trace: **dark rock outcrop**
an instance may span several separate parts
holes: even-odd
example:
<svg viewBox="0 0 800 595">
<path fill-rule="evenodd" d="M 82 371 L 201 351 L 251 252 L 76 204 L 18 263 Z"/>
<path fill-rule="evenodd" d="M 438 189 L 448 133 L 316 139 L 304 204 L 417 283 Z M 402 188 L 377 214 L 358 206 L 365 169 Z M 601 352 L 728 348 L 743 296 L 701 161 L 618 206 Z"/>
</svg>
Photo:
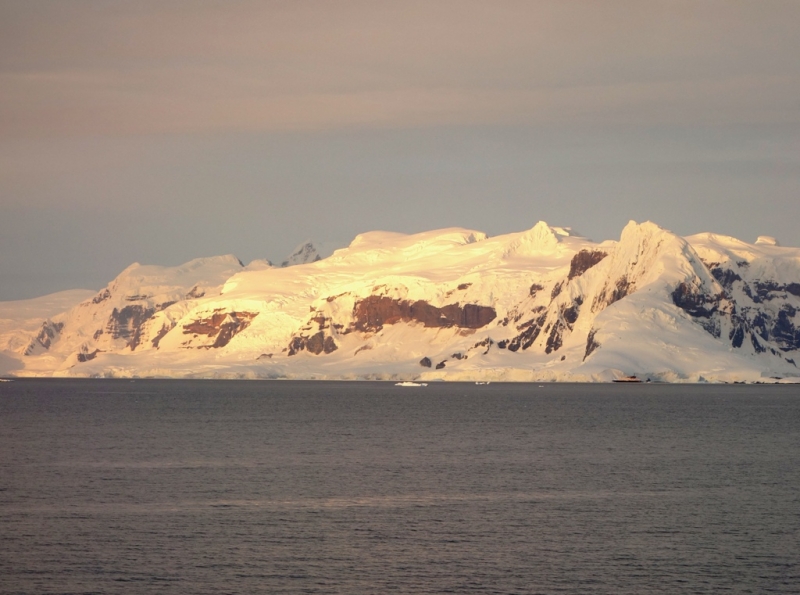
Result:
<svg viewBox="0 0 800 595">
<path fill-rule="evenodd" d="M 797 285 L 800 290 L 800 284 L 793 283 L 783 284 L 770 279 L 747 282 L 734 270 L 716 263 L 709 263 L 708 268 L 724 290 L 719 294 L 712 294 L 685 283 L 679 284 L 672 293 L 673 303 L 682 309 L 710 334 L 718 338 L 726 318 L 730 329 L 727 336 L 734 348 L 741 348 L 748 342 L 757 353 L 773 352 L 773 354 L 800 349 L 800 329 L 795 323 L 797 308 L 789 302 Z M 734 287 L 739 287 L 747 298 L 735 300 Z M 736 263 L 740 269 L 742 263 Z"/>
<path fill-rule="evenodd" d="M 208 318 L 199 319 L 183 326 L 183 334 L 203 335 L 216 338 L 211 346 L 200 346 L 206 348 L 218 348 L 226 346 L 234 336 L 249 326 L 252 320 L 257 316 L 259 312 L 226 312 L 222 310 L 217 310 Z"/>
<path fill-rule="evenodd" d="M 100 351 L 96 349 L 91 352 L 87 352 L 83 351 L 76 354 L 76 358 L 78 363 L 83 363 L 95 359 L 97 355 Z"/>
<path fill-rule="evenodd" d="M 327 354 L 339 349 L 331 333 L 334 327 L 337 331 L 342 330 L 341 325 L 332 324 L 332 321 L 321 312 L 312 310 L 310 319 L 306 325 L 292 338 L 288 347 L 288 355 L 292 356 L 304 350 L 316 355 L 323 353 Z M 368 347 L 364 346 L 355 352 L 357 353 Z"/>
<path fill-rule="evenodd" d="M 110 298 L 111 294 L 110 290 L 107 288 L 100 292 L 94 297 L 92 299 L 92 304 L 98 304 Z"/>
<path fill-rule="evenodd" d="M 566 327 L 561 320 L 555 322 L 550 331 L 545 348 L 545 353 L 548 354 L 558 350 L 562 345 L 563 334 Z"/>
<path fill-rule="evenodd" d="M 587 341 L 585 353 L 583 359 L 584 362 L 594 351 L 600 347 L 600 343 L 595 340 L 596 329 L 591 329 L 587 337 Z"/>
<path fill-rule="evenodd" d="M 594 251 L 586 250 L 580 250 L 572 259 L 570 265 L 570 270 L 568 276 L 568 280 L 581 276 L 581 275 L 604 259 L 607 255 L 607 253 L 599 250 Z"/>
<path fill-rule="evenodd" d="M 715 279 L 728 291 L 730 291 L 736 281 L 743 281 L 740 275 L 731 269 L 725 268 L 719 266 L 715 266 L 709 269 Z"/>
<path fill-rule="evenodd" d="M 429 368 L 432 366 L 432 362 L 429 357 L 424 357 L 420 360 L 419 364 L 423 367 L 425 367 Z"/>
<path fill-rule="evenodd" d="M 55 323 L 47 319 L 40 328 L 36 336 L 32 339 L 23 352 L 23 355 L 29 356 L 33 354 L 37 347 L 41 347 L 46 350 L 50 348 L 52 344 L 57 338 L 63 327 L 63 323 Z"/>
<path fill-rule="evenodd" d="M 198 285 L 195 285 L 185 296 L 186 299 L 197 299 L 202 297 L 205 295 L 205 291 L 200 289 Z"/>
<path fill-rule="evenodd" d="M 472 347 L 475 349 L 482 347 L 486 348 L 483 353 L 484 355 L 488 354 L 491 348 L 495 343 L 491 338 L 488 337 L 478 342 Z"/>
<path fill-rule="evenodd" d="M 422 300 L 415 301 L 399 300 L 384 296 L 370 296 L 357 302 L 354 307 L 352 329 L 362 332 L 376 332 L 382 329 L 384 325 L 402 322 L 418 322 L 429 328 L 449 328 L 455 326 L 459 328 L 474 329 L 480 328 L 490 323 L 497 315 L 494 308 L 473 304 L 458 305 L 452 304 L 438 308 Z"/>
<path fill-rule="evenodd" d="M 674 304 L 691 316 L 697 318 L 710 318 L 714 313 L 718 311 L 722 296 L 714 296 L 698 290 L 685 282 L 682 282 L 676 287 L 671 296 Z"/>
<path fill-rule="evenodd" d="M 794 317 L 797 311 L 793 306 L 787 304 L 782 307 L 772 325 L 769 335 L 770 339 L 783 351 L 788 351 L 800 349 L 800 329 L 794 323 Z"/>
<path fill-rule="evenodd" d="M 331 333 L 331 328 L 335 327 L 337 332 L 345 334 L 355 331 L 364 332 L 379 332 L 384 325 L 402 322 L 417 322 L 428 328 L 451 328 L 476 329 L 484 326 L 496 318 L 496 313 L 493 308 L 474 304 L 457 305 L 453 304 L 439 308 L 421 300 L 416 301 L 398 300 L 385 296 L 372 295 L 355 303 L 353 311 L 353 322 L 345 329 L 338 325 L 332 325 L 330 320 L 321 313 L 313 312 L 308 324 L 291 339 L 287 354 L 293 355 L 303 350 L 316 354 L 330 353 L 338 348 Z M 420 364 L 425 366 L 424 357 Z"/>
<path fill-rule="evenodd" d="M 498 343 L 498 347 L 502 348 L 506 348 L 510 351 L 515 352 L 520 349 L 525 350 L 529 348 L 535 341 L 538 337 L 547 318 L 547 312 L 516 327 L 523 332 L 509 340 L 505 340 Z"/>
<path fill-rule="evenodd" d="M 570 304 L 562 304 L 555 309 L 551 304 L 551 308 L 537 307 L 531 311 L 535 316 L 517 326 L 517 330 L 521 331 L 517 336 L 499 342 L 498 346 L 514 352 L 530 348 L 538 338 L 543 331 L 548 337 L 545 343 L 545 353 L 549 354 L 559 349 L 563 343 L 563 337 L 565 333 L 571 331 L 580 314 L 580 309 L 583 303 L 583 298 L 579 295 Z"/>
<path fill-rule="evenodd" d="M 161 340 L 168 332 L 174 328 L 175 324 L 173 323 L 164 323 L 161 328 L 156 335 L 152 340 L 152 346 L 157 349 Z"/>
<path fill-rule="evenodd" d="M 114 307 L 103 332 L 110 335 L 112 339 L 125 339 L 130 350 L 135 350 L 141 341 L 144 323 L 152 317 L 155 313 L 165 309 L 176 302 L 171 301 L 151 307 L 138 304 L 132 304 L 119 309 Z"/>
<path fill-rule="evenodd" d="M 612 304 L 624 298 L 635 290 L 635 284 L 626 277 L 622 276 L 616 280 L 614 284 L 607 284 L 599 294 L 595 296 L 591 308 L 592 312 L 598 312 L 603 310 Z"/>
<path fill-rule="evenodd" d="M 325 335 L 324 331 L 321 330 L 310 337 L 299 336 L 293 337 L 290 343 L 289 348 L 288 355 L 292 356 L 304 350 L 316 355 L 323 353 L 328 354 L 338 349 L 333 337 Z"/>
<path fill-rule="evenodd" d="M 128 341 L 128 346 L 133 350 L 137 347 L 140 342 L 143 323 L 151 317 L 156 312 L 156 308 L 143 306 L 138 304 L 131 304 L 120 309 L 114 308 L 109 318 L 104 332 L 112 337 L 112 339 L 124 339 Z"/>
<path fill-rule="evenodd" d="M 791 283 L 784 285 L 778 283 L 774 281 L 769 280 L 767 281 L 756 281 L 754 284 L 756 294 L 760 300 L 771 300 L 782 297 L 783 292 L 800 297 L 800 283 Z"/>
</svg>

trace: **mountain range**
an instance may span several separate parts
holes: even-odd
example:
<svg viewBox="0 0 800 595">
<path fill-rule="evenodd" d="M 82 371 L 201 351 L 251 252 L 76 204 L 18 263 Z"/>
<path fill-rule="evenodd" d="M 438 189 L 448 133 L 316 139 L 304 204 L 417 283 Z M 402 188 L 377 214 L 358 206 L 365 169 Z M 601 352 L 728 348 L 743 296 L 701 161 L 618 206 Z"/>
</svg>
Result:
<svg viewBox="0 0 800 595">
<path fill-rule="evenodd" d="M 667 382 L 755 382 L 800 381 L 800 248 L 782 247 L 771 237 L 762 237 L 754 244 L 707 232 L 683 238 L 650 222 L 629 222 L 617 241 L 592 242 L 569 229 L 540 222 L 527 231 L 491 237 L 479 231 L 451 228 L 409 235 L 390 232 L 367 232 L 328 256 L 311 242 L 303 244 L 279 267 L 264 260 L 245 265 L 232 255 L 197 259 L 176 267 L 133 264 L 98 292 L 77 290 L 17 302 L 0 302 L 0 374 L 16 376 L 181 377 L 511 381 L 608 381 L 628 376 Z"/>
</svg>

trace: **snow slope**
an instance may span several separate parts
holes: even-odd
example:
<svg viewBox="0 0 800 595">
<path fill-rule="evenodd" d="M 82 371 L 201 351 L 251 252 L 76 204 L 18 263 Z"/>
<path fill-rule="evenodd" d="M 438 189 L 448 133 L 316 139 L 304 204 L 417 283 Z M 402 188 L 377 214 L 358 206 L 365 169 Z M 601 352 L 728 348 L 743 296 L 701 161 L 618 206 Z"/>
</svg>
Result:
<svg viewBox="0 0 800 595">
<path fill-rule="evenodd" d="M 312 245 L 303 244 L 285 268 L 257 262 L 244 267 L 233 256 L 199 259 L 178 267 L 131 266 L 99 293 L 62 313 L 6 331 L 28 340 L 4 343 L 4 358 L 14 360 L 18 375 L 229 377 L 256 378 L 374 378 L 400 380 L 549 380 L 606 381 L 629 373 L 662 381 L 760 381 L 799 376 L 800 250 L 762 241 L 754 245 L 709 233 L 682 238 L 649 222 L 627 224 L 619 240 L 596 243 L 570 230 L 541 223 L 526 231 L 489 238 L 482 232 L 454 227 L 411 235 L 374 231 L 357 236 L 349 245 L 320 260 Z"/>
</svg>

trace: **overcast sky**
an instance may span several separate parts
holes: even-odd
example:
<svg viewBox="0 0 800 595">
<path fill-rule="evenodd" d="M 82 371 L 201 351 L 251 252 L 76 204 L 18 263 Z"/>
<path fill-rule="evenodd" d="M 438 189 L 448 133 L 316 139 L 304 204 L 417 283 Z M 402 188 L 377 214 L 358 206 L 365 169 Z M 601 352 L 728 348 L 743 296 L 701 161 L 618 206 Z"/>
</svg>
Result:
<svg viewBox="0 0 800 595">
<path fill-rule="evenodd" d="M 800 246 L 800 3 L 796 1 L 565 0 L 543 1 L 199 1 L 0 0 L 0 299 L 22 299 L 69 288 L 100 288 L 131 262 L 174 265 L 195 257 L 233 253 L 245 262 L 259 257 L 280 261 L 303 239 L 348 243 L 357 233 L 377 229 L 410 232 L 460 225 L 494 235 L 530 228 L 539 220 L 572 228 L 596 240 L 617 238 L 627 220 L 650 220 L 683 235 L 709 230 L 753 242 L 758 235 L 774 235 L 784 245 Z"/>
</svg>

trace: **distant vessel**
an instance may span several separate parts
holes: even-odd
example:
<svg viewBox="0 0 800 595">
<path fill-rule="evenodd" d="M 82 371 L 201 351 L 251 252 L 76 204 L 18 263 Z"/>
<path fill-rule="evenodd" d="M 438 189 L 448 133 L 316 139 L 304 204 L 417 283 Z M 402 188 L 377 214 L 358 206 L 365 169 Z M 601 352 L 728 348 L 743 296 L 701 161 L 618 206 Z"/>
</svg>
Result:
<svg viewBox="0 0 800 595">
<path fill-rule="evenodd" d="M 620 378 L 614 379 L 613 378 L 613 382 L 620 383 L 642 383 L 643 381 L 639 378 L 634 375 L 635 376 L 628 376 Z"/>
<path fill-rule="evenodd" d="M 395 386 L 410 387 L 422 387 L 427 386 L 427 383 L 419 383 L 407 381 L 403 381 L 405 382 L 400 382 L 395 384 Z"/>
</svg>

